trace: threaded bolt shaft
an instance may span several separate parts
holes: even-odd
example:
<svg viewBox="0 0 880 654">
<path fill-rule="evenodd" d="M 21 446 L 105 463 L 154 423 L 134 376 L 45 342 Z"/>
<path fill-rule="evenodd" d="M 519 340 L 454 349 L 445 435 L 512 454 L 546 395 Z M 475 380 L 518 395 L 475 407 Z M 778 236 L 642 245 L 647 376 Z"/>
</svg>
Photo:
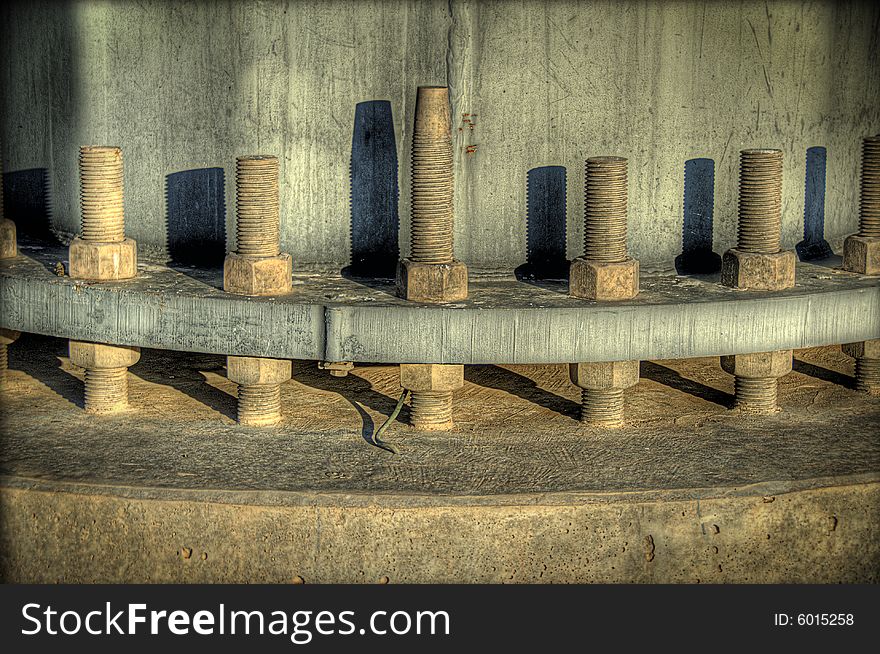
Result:
<svg viewBox="0 0 880 654">
<path fill-rule="evenodd" d="M 864 357 L 857 357 L 855 360 L 855 387 L 857 390 L 869 393 L 877 393 L 880 389 L 880 359 Z"/>
<path fill-rule="evenodd" d="M 8 346 L 4 343 L 0 343 L 0 375 L 3 375 L 8 369 Z"/>
<path fill-rule="evenodd" d="M 120 368 L 106 368 L 98 369 L 86 368 L 84 376 L 84 407 L 86 412 L 97 414 L 109 413 L 125 409 L 128 405 L 128 370 L 125 366 Z"/>
<path fill-rule="evenodd" d="M 863 139 L 860 193 L 859 222 L 858 236 L 871 238 L 880 237 L 880 134 Z"/>
<path fill-rule="evenodd" d="M 769 149 L 757 149 L 753 150 L 743 150 L 740 154 L 738 241 L 737 249 L 744 252 L 756 254 L 774 254 L 780 252 L 783 161 L 782 151 Z"/>
<path fill-rule="evenodd" d="M 237 253 L 244 256 L 263 257 L 274 257 L 280 254 L 279 163 L 277 157 L 269 155 L 251 155 L 237 158 L 236 168 L 237 216 L 236 226 L 237 244 Z"/>
<path fill-rule="evenodd" d="M 777 398 L 778 382 L 776 377 L 764 378 L 746 378 L 735 375 L 735 396 L 734 403 L 735 407 L 746 413 L 759 414 L 771 414 L 778 410 Z"/>
<path fill-rule="evenodd" d="M 453 396 L 453 391 L 413 391 L 411 395 L 411 424 L 415 429 L 424 431 L 450 429 L 453 424 L 452 418 Z"/>
<path fill-rule="evenodd" d="M 282 419 L 281 404 L 281 384 L 240 384 L 238 390 L 238 403 L 237 407 L 238 421 L 241 425 L 256 426 L 264 426 L 276 424 Z"/>
<path fill-rule="evenodd" d="M 581 408 L 580 418 L 582 422 L 606 427 L 619 426 L 624 423 L 624 389 L 613 389 L 582 389 Z"/>
<path fill-rule="evenodd" d="M 81 196 L 81 238 L 86 241 L 105 242 L 119 242 L 125 239 L 123 188 L 123 162 L 121 149 L 117 147 L 101 146 L 81 146 L 79 156 L 79 161 Z"/>
<path fill-rule="evenodd" d="M 627 237 L 627 159 L 619 157 L 595 157 L 586 160 L 584 209 L 585 215 L 584 258 L 601 262 L 616 263 L 625 261 L 627 257 L 626 241 Z"/>
<path fill-rule="evenodd" d="M 454 194 L 453 153 L 451 138 L 451 119 L 447 87 L 418 87 L 412 148 L 411 229 L 411 246 L 410 259 L 417 263 L 440 264 L 452 263 L 454 257 L 453 242 L 453 198 Z"/>
</svg>

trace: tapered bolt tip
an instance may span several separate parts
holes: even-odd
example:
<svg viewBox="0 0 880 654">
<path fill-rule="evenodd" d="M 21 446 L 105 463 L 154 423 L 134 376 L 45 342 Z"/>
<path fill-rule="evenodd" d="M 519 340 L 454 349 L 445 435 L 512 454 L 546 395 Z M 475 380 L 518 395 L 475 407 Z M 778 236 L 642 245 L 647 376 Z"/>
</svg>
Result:
<svg viewBox="0 0 880 654">
<path fill-rule="evenodd" d="M 449 138 L 451 133 L 451 111 L 450 113 L 448 87 L 438 86 L 423 86 L 418 88 L 417 92 L 415 116 L 415 135 L 421 138 Z"/>
</svg>

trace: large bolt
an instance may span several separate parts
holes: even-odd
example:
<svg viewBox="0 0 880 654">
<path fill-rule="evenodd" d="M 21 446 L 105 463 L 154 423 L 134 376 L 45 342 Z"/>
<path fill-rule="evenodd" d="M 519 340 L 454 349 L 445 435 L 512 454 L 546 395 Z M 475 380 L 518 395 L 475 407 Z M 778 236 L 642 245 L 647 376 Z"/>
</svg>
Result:
<svg viewBox="0 0 880 654">
<path fill-rule="evenodd" d="M 760 414 L 769 414 L 778 411 L 778 379 L 792 371 L 792 350 L 767 352 L 725 356 L 721 357 L 721 367 L 727 372 L 735 376 L 735 407 L 745 413 Z"/>
<path fill-rule="evenodd" d="M 8 369 L 8 347 L 19 338 L 20 332 L 13 330 L 2 328 L 0 328 L 0 377 L 5 376 L 5 374 Z"/>
<path fill-rule="evenodd" d="M 411 425 L 416 429 L 422 431 L 450 430 L 453 426 L 452 413 L 454 392 L 464 386 L 464 366 L 453 364 L 400 364 L 400 382 L 402 387 L 411 391 Z"/>
<path fill-rule="evenodd" d="M 844 268 L 853 272 L 872 275 L 880 274 L 880 135 L 864 138 L 862 147 L 859 216 L 859 228 L 858 233 L 847 238 L 844 244 Z"/>
<path fill-rule="evenodd" d="M 80 150 L 79 161 L 81 196 L 81 236 L 72 240 L 69 252 L 71 278 L 99 281 L 112 281 L 132 278 L 136 274 L 137 254 L 135 241 L 125 237 L 123 185 L 123 162 L 121 149 L 117 147 L 97 146 L 82 146 Z"/>
<path fill-rule="evenodd" d="M 617 362 L 595 362 L 570 364 L 569 371 L 571 382 L 582 389 L 581 408 L 581 421 L 588 424 L 604 427 L 614 427 L 624 425 L 624 390 L 638 384 L 640 361 L 619 361 Z"/>
<path fill-rule="evenodd" d="M 250 426 L 267 426 L 276 424 L 282 419 L 281 404 L 281 385 L 292 378 L 292 365 L 290 360 L 255 357 L 227 356 L 227 377 L 238 384 L 238 405 L 237 416 L 239 424 Z"/>
<path fill-rule="evenodd" d="M 237 252 L 227 255 L 224 266 L 224 290 L 232 293 L 257 296 L 271 296 L 289 293 L 292 287 L 292 260 L 289 254 L 280 252 L 279 160 L 273 155 L 251 155 L 236 158 L 236 171 L 237 215 L 236 220 Z"/>
<path fill-rule="evenodd" d="M 279 163 L 277 157 L 266 155 L 253 155 L 237 157 L 236 166 L 237 217 L 236 225 L 237 251 L 240 255 L 258 257 L 276 257 L 280 252 Z"/>
<path fill-rule="evenodd" d="M 420 87 L 417 92 L 412 149 L 411 230 L 411 246 L 410 259 L 416 263 L 447 264 L 454 260 L 453 245 L 453 151 L 451 139 L 451 119 L 447 87 Z"/>
<path fill-rule="evenodd" d="M 845 344 L 842 347 L 843 352 L 855 359 L 855 389 L 872 394 L 880 394 L 880 339 L 873 339 L 868 341 Z"/>
<path fill-rule="evenodd" d="M 742 252 L 757 254 L 774 254 L 780 251 L 783 162 L 783 154 L 781 150 L 767 149 L 756 149 L 741 151 L 740 166 L 738 224 L 738 239 L 737 248 Z"/>
<path fill-rule="evenodd" d="M 613 263 L 624 262 L 627 257 L 626 241 L 627 237 L 627 158 L 605 156 L 590 158 L 586 160 L 584 211 L 585 215 L 584 258 L 595 261 Z"/>
<path fill-rule="evenodd" d="M 128 407 L 128 367 L 135 364 L 140 358 L 139 348 L 135 347 L 111 345 L 71 340 L 69 344 L 70 363 L 85 369 L 84 380 L 84 407 L 87 413 L 103 414 L 122 410 Z"/>
<path fill-rule="evenodd" d="M 3 176 L 2 157 L 0 154 L 0 259 L 14 258 L 17 254 L 17 237 L 15 224 L 12 220 L 5 218 L 4 211 Z"/>
<path fill-rule="evenodd" d="M 620 300 L 634 298 L 639 293 L 639 262 L 627 256 L 627 159 L 619 157 L 596 157 L 586 160 L 585 181 L 585 216 L 584 255 L 574 260 L 570 268 L 569 294 L 573 297 L 595 300 Z"/>
<path fill-rule="evenodd" d="M 117 147 L 93 146 L 81 146 L 79 160 L 81 195 L 81 238 L 86 241 L 101 242 L 121 242 L 125 238 L 124 215 L 124 195 L 123 162 L 121 149 Z"/>
<path fill-rule="evenodd" d="M 783 153 L 773 149 L 754 149 L 741 151 L 740 158 L 738 229 L 737 247 L 727 251 L 722 258 L 722 284 L 736 288 L 759 290 L 782 290 L 795 286 L 795 251 L 780 251 L 782 207 Z"/>
<path fill-rule="evenodd" d="M 467 297 L 467 270 L 464 264 L 454 260 L 453 224 L 454 176 L 448 87 L 419 87 L 417 93 L 412 148 L 410 257 L 401 261 L 398 270 L 398 293 L 408 300 L 427 302 L 448 302 L 461 300 Z"/>
</svg>

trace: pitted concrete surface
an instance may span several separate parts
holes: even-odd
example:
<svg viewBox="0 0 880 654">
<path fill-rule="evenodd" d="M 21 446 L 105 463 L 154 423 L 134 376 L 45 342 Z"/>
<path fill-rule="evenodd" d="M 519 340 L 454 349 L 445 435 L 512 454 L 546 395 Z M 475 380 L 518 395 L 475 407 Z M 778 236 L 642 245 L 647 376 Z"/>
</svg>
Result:
<svg viewBox="0 0 880 654">
<path fill-rule="evenodd" d="M 729 408 L 732 381 L 713 359 L 643 362 L 641 382 L 627 395 L 627 426 L 610 432 L 584 428 L 576 421 L 578 394 L 563 366 L 467 366 L 465 387 L 455 398 L 456 429 L 449 433 L 414 433 L 402 421 L 392 425 L 384 438 L 400 451 L 396 456 L 367 442 L 393 407 L 399 390 L 395 366 L 359 366 L 345 378 L 334 378 L 311 362 L 294 362 L 294 380 L 283 386 L 285 419 L 277 429 L 247 429 L 234 425 L 234 386 L 224 376 L 223 357 L 148 350 L 131 370 L 131 411 L 112 417 L 87 417 L 81 410 L 81 372 L 70 368 L 64 340 L 25 335 L 9 349 L 11 370 L 3 384 L 0 574 L 5 581 L 276 582 L 374 582 L 386 575 L 394 582 L 875 582 L 880 556 L 877 510 L 880 449 L 876 437 L 880 400 L 850 390 L 852 361 L 835 347 L 796 352 L 795 370 L 780 383 L 781 413 L 762 419 L 744 417 Z"/>
<path fill-rule="evenodd" d="M 408 407 L 384 435 L 401 452 L 397 456 L 370 445 L 373 432 L 391 412 L 400 393 L 397 366 L 359 366 L 345 378 L 334 378 L 311 362 L 294 361 L 294 380 L 282 386 L 284 420 L 280 426 L 263 430 L 235 425 L 235 385 L 225 377 L 224 357 L 148 350 L 130 370 L 130 411 L 97 419 L 82 412 L 82 372 L 69 367 L 66 341 L 25 335 L 10 348 L 10 370 L 4 383 L 2 472 L 7 475 L 115 485 L 174 488 L 465 495 L 490 495 L 571 491 L 618 492 L 745 485 L 768 481 L 788 481 L 880 472 L 880 445 L 876 438 L 880 400 L 850 389 L 852 360 L 834 348 L 796 352 L 794 372 L 780 380 L 780 413 L 765 418 L 745 417 L 730 409 L 734 382 L 713 359 L 643 362 L 641 381 L 626 394 L 626 426 L 612 431 L 584 427 L 577 421 L 579 390 L 570 383 L 566 366 L 466 366 L 464 389 L 455 395 L 453 433 L 414 433 L 407 424 Z"/>
</svg>

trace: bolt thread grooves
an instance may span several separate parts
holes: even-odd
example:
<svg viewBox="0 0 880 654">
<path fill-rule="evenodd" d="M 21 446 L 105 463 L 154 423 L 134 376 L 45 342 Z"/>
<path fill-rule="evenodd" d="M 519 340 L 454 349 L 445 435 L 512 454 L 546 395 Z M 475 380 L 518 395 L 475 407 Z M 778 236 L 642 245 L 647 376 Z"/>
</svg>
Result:
<svg viewBox="0 0 880 654">
<path fill-rule="evenodd" d="M 607 426 L 623 425 L 624 409 L 624 389 L 612 389 L 599 390 L 591 389 L 582 389 L 581 410 L 580 418 L 582 422 Z"/>
<path fill-rule="evenodd" d="M 762 150 L 745 150 L 740 153 L 740 160 L 738 242 L 737 248 L 743 252 L 761 254 L 773 254 L 780 251 L 782 191 L 783 163 L 783 153 L 779 150 Z"/>
<path fill-rule="evenodd" d="M 237 217 L 236 225 L 237 253 L 244 256 L 263 257 L 274 257 L 280 255 L 279 163 L 277 157 L 268 154 L 237 157 L 236 168 Z"/>
<path fill-rule="evenodd" d="M 859 230 L 858 235 L 862 237 L 880 237 L 880 134 L 863 139 L 859 220 Z"/>
<path fill-rule="evenodd" d="M 271 425 L 280 421 L 282 416 L 281 411 L 281 384 L 260 384 L 244 385 L 240 384 L 238 391 L 238 423 L 245 425 Z"/>
<path fill-rule="evenodd" d="M 765 414 L 774 413 L 777 409 L 777 395 L 778 381 L 775 377 L 765 378 L 746 378 L 735 375 L 735 406 L 745 412 L 759 414 Z"/>
<path fill-rule="evenodd" d="M 120 147 L 100 146 L 81 146 L 79 156 L 80 183 L 81 195 L 81 236 L 83 240 L 101 242 L 119 242 L 125 239 L 123 195 L 123 164 L 122 153 Z"/>
<path fill-rule="evenodd" d="M 625 261 L 627 257 L 626 245 L 627 231 L 627 159 L 618 157 L 595 157 L 586 160 L 584 209 L 585 215 L 584 257 L 591 260 L 614 263 Z"/>
<path fill-rule="evenodd" d="M 0 343 L 0 374 L 8 370 L 8 348 L 7 344 Z"/>
<path fill-rule="evenodd" d="M 423 87 L 418 89 L 416 116 L 412 145 L 411 198 L 411 247 L 410 258 L 413 262 L 436 264 L 452 263 L 454 257 L 453 238 L 453 198 L 454 194 L 453 151 L 449 127 L 451 120 L 448 98 L 448 89 L 427 89 Z"/>
<path fill-rule="evenodd" d="M 874 392 L 880 389 L 880 359 L 869 358 L 865 357 L 858 357 L 855 361 L 855 389 L 865 392 Z"/>
<path fill-rule="evenodd" d="M 411 424 L 417 429 L 436 429 L 452 426 L 453 391 L 413 391 L 411 395 Z"/>
<path fill-rule="evenodd" d="M 98 369 L 86 368 L 84 378 L 84 409 L 90 413 L 108 413 L 125 408 L 128 403 L 128 371 L 127 367 Z"/>
</svg>

